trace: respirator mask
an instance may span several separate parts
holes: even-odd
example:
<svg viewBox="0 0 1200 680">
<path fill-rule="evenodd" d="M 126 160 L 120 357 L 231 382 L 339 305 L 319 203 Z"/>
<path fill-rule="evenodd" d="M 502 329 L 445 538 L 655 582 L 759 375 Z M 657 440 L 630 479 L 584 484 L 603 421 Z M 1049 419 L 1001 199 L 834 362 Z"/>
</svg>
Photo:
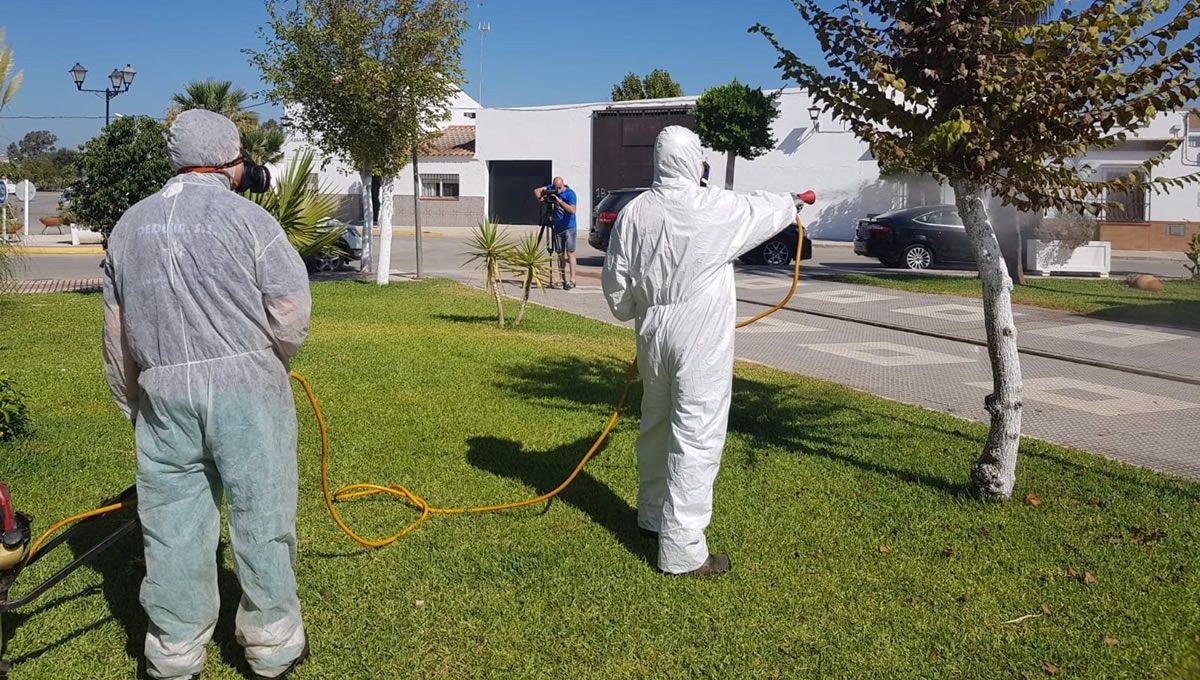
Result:
<svg viewBox="0 0 1200 680">
<path fill-rule="evenodd" d="M 197 173 L 202 174 L 217 174 L 240 165 L 243 167 L 241 180 L 234 189 L 239 193 L 265 193 L 269 190 L 271 183 L 270 171 L 266 166 L 255 164 L 247 152 L 243 150 L 238 159 L 220 166 L 210 167 L 186 167 L 179 170 L 177 174 Z"/>
</svg>

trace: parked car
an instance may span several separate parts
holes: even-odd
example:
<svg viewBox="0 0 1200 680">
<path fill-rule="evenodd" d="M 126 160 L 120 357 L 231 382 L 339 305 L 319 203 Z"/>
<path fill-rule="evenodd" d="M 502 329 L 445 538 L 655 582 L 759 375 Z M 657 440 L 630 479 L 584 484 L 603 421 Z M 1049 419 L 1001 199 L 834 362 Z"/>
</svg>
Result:
<svg viewBox="0 0 1200 680">
<path fill-rule="evenodd" d="M 937 264 L 974 262 L 973 253 L 957 209 L 954 205 L 931 205 L 887 212 L 871 218 L 859 220 L 854 241 L 854 252 L 859 255 L 875 258 L 888 267 L 903 267 L 915 270 L 927 269 Z"/>
<path fill-rule="evenodd" d="M 342 237 L 340 243 L 343 253 L 320 253 L 305 257 L 305 264 L 311 272 L 329 272 L 336 271 L 349 262 L 361 258 L 363 246 L 363 227 L 356 225 L 344 223 L 337 220 L 329 220 L 322 225 L 322 229 L 331 229 L 339 227 L 343 227 Z"/>
<path fill-rule="evenodd" d="M 599 250 L 606 251 L 612 229 L 621 210 L 635 197 L 648 190 L 644 188 L 618 189 L 608 193 L 595 208 L 593 223 L 589 233 L 588 241 L 591 246 Z M 743 263 L 780 266 L 788 264 L 795 260 L 798 229 L 794 223 L 789 223 L 776 235 L 739 258 Z M 801 260 L 812 259 L 812 241 L 805 235 L 801 253 Z"/>
</svg>

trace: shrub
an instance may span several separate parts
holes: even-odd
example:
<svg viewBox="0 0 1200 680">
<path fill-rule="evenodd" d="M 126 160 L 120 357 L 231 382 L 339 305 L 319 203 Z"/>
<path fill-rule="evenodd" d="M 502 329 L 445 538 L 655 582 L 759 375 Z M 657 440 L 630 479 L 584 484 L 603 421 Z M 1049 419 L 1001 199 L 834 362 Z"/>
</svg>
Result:
<svg viewBox="0 0 1200 680">
<path fill-rule="evenodd" d="M 28 434 L 30 425 L 26 406 L 24 402 L 24 395 L 17 391 L 11 380 L 4 374 L 0 373 L 0 444 Z"/>
</svg>

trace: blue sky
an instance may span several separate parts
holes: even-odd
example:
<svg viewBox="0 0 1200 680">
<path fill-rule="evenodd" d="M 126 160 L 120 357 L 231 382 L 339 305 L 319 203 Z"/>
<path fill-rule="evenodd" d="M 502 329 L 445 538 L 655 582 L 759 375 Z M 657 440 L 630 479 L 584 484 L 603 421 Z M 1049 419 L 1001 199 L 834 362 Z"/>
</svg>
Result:
<svg viewBox="0 0 1200 680">
<path fill-rule="evenodd" d="M 668 69 L 689 95 L 735 78 L 765 88 L 785 85 L 775 68 L 775 53 L 762 37 L 745 31 L 758 20 L 767 24 L 798 53 L 820 60 L 810 32 L 788 0 L 630 0 L 539 2 L 508 0 L 469 0 L 470 30 L 465 37 L 463 57 L 469 95 L 479 97 L 480 43 L 479 22 L 489 22 L 492 28 L 484 43 L 483 98 L 487 106 L 514 106 L 608 100 L 612 85 L 631 70 L 643 74 L 657 67 Z M 267 21 L 263 3 L 258 0 L 212 0 L 202 3 L 142 0 L 115 2 L 85 0 L 6 0 L 0 8 L 0 24 L 26 81 L 15 99 L 0 115 L 0 150 L 32 129 L 47 129 L 60 137 L 60 146 L 75 146 L 96 134 L 103 125 L 104 96 L 76 92 L 67 72 L 77 60 L 90 70 L 84 87 L 103 88 L 112 69 L 131 63 L 139 72 L 130 91 L 112 100 L 113 113 L 162 115 L 170 97 L 188 81 L 207 78 L 227 79 L 251 93 L 263 89 L 259 74 L 240 50 L 259 45 L 258 31 Z M 26 120 L 14 116 L 93 117 L 89 119 Z M 268 105 L 259 108 L 267 117 L 278 116 L 278 110 Z"/>
</svg>

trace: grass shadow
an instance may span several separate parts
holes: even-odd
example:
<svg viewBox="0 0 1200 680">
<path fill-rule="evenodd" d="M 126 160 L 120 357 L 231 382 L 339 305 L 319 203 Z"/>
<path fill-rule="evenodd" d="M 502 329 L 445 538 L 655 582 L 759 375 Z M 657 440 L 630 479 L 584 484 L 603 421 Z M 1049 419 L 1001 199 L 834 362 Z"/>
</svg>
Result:
<svg viewBox="0 0 1200 680">
<path fill-rule="evenodd" d="M 485 322 L 494 326 L 498 324 L 496 314 L 489 315 L 449 314 L 434 314 L 435 319 L 461 324 L 477 324 Z"/>
<path fill-rule="evenodd" d="M 953 497 L 971 494 L 967 479 L 955 480 L 918 470 L 892 466 L 871 457 L 868 449 L 861 455 L 845 452 L 844 432 L 861 424 L 859 439 L 878 444 L 877 450 L 893 450 L 896 444 L 876 426 L 885 416 L 831 401 L 815 398 L 798 386 L 770 384 L 735 376 L 728 431 L 741 435 L 748 445 L 744 467 L 755 467 L 768 449 L 781 449 L 792 455 L 817 456 L 855 467 L 861 470 L 914 483 Z M 615 361 L 587 360 L 571 357 L 558 357 L 547 361 L 510 367 L 503 388 L 518 397 L 542 402 L 549 406 L 576 411 L 582 406 L 590 408 L 611 407 L 619 397 L 626 366 Z M 624 413 L 634 417 L 640 416 L 640 390 L 632 390 Z M 981 443 L 959 430 L 944 433 L 960 437 L 977 447 Z M 572 450 L 576 458 L 583 449 L 577 448 Z"/>
<path fill-rule="evenodd" d="M 520 443 L 495 437 L 482 436 L 469 438 L 467 458 L 472 465 L 495 475 L 515 479 L 534 488 L 538 494 L 547 493 L 559 485 L 570 473 L 593 442 L 593 437 L 585 437 L 546 452 L 526 452 Z M 567 503 L 586 513 L 594 522 L 609 531 L 627 551 L 649 564 L 656 563 L 657 543 L 641 537 L 637 530 L 637 514 L 635 509 L 606 485 L 584 470 L 563 492 L 546 504 L 546 510 L 555 499 Z M 605 451 L 602 447 L 595 456 L 602 456 Z"/>
</svg>

